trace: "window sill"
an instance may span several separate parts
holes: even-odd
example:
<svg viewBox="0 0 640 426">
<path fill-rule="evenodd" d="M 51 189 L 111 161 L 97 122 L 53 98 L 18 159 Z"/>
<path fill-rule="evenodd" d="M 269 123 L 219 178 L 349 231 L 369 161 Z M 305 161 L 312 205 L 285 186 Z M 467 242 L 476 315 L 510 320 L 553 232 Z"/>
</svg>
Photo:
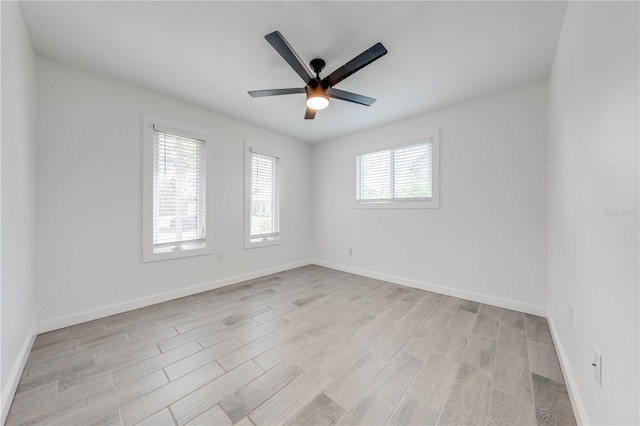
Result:
<svg viewBox="0 0 640 426">
<path fill-rule="evenodd" d="M 212 255 L 212 250 L 202 246 L 202 243 L 190 248 L 189 246 L 180 248 L 167 248 L 151 253 L 145 253 L 143 257 L 143 263 L 159 261 L 182 258 L 206 255 Z"/>
<path fill-rule="evenodd" d="M 269 246 L 281 245 L 282 241 L 280 237 L 270 237 L 266 238 L 255 238 L 245 243 L 245 249 L 249 249 L 253 248 Z"/>
<path fill-rule="evenodd" d="M 353 208 L 356 209 L 426 209 L 439 208 L 439 201 L 435 199 L 430 200 L 410 201 L 360 201 L 354 202 Z"/>
</svg>

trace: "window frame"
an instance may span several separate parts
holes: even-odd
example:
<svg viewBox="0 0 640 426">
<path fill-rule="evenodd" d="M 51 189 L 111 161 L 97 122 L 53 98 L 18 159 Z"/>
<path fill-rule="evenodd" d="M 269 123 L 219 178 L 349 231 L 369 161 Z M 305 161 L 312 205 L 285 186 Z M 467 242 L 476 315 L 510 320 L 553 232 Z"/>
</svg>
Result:
<svg viewBox="0 0 640 426">
<path fill-rule="evenodd" d="M 281 215 L 282 205 L 282 178 L 283 174 L 282 161 L 282 155 L 278 152 L 270 147 L 245 141 L 244 146 L 244 182 L 245 186 L 244 191 L 244 245 L 245 249 L 279 245 L 283 244 Z M 259 241 L 252 241 L 251 230 L 251 201 L 252 179 L 252 153 L 266 156 L 273 157 L 278 159 L 278 169 L 277 173 L 278 179 L 277 185 L 278 203 L 277 202 L 278 210 L 276 214 L 278 222 L 278 236 L 267 237 Z"/>
<path fill-rule="evenodd" d="M 143 164 L 142 169 L 142 258 L 143 263 L 212 254 L 211 231 L 212 230 L 209 207 L 211 198 L 211 186 L 208 181 L 210 176 L 211 135 L 195 126 L 183 123 L 177 123 L 172 121 L 145 115 L 143 116 L 142 155 Z M 191 248 L 187 245 L 165 252 L 154 252 L 153 216 L 154 212 L 154 191 L 153 185 L 155 132 L 154 125 L 162 131 L 190 138 L 204 141 L 205 193 L 205 217 L 206 235 L 203 243 Z"/>
<path fill-rule="evenodd" d="M 381 208 L 424 209 L 439 208 L 439 164 L 440 150 L 439 131 L 435 131 L 426 136 L 406 142 L 373 146 L 355 153 L 353 163 L 353 184 L 354 193 L 353 209 L 359 209 Z M 360 156 L 387 150 L 393 150 L 420 144 L 431 143 L 432 193 L 431 198 L 407 199 L 371 200 L 357 200 L 358 192 L 358 161 Z"/>
</svg>

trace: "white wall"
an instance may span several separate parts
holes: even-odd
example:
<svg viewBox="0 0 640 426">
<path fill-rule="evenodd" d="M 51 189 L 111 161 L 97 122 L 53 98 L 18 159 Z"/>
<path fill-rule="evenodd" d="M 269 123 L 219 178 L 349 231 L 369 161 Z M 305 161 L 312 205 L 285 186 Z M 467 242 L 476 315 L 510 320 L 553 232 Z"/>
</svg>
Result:
<svg viewBox="0 0 640 426">
<path fill-rule="evenodd" d="M 35 109 L 34 86 L 35 58 L 18 4 L 14 2 L 1 2 L 1 60 L 2 64 L 1 87 L 2 96 L 1 107 L 2 114 L 1 125 L 0 230 L 1 242 L 0 246 L 1 353 L 2 420 L 5 417 L 32 342 L 35 323 L 34 298 L 33 249 L 34 227 L 34 131 Z"/>
<path fill-rule="evenodd" d="M 313 151 L 314 173 L 314 214 L 316 251 L 315 256 L 322 264 L 367 274 L 398 282 L 544 315 L 546 300 L 546 246 L 546 155 L 547 120 L 546 113 L 546 82 L 540 82 L 315 146 Z M 434 129 L 440 129 L 440 209 L 352 209 L 355 191 L 355 154 L 365 147 L 411 142 L 428 135 Z M 353 245 L 353 255 L 346 254 L 348 245 Z"/>
<path fill-rule="evenodd" d="M 638 2 L 569 2 L 549 82 L 549 316 L 574 402 L 584 422 L 590 424 L 639 424 L 639 327 L 638 209 L 639 205 L 638 56 Z M 603 355 L 603 387 L 597 387 L 592 374 L 592 350 L 595 345 Z M 573 328 L 568 325 L 568 305 L 574 306 Z"/>
<path fill-rule="evenodd" d="M 220 285 L 258 273 L 294 265 L 309 259 L 310 197 L 310 146 L 282 136 L 247 125 L 165 97 L 39 58 L 37 62 L 36 231 L 36 294 L 38 319 L 45 330 L 192 292 L 206 290 L 208 282 Z M 207 180 L 213 187 L 213 196 L 206 201 L 215 226 L 207 232 L 213 243 L 213 255 L 146 263 L 141 263 L 142 187 L 142 113 L 192 125 L 213 135 L 213 163 L 209 165 Z M 243 140 L 272 144 L 282 153 L 281 222 L 286 244 L 245 250 L 243 244 Z M 224 251 L 224 261 L 216 262 L 216 251 Z M 202 284 L 206 286 L 184 290 Z"/>
</svg>

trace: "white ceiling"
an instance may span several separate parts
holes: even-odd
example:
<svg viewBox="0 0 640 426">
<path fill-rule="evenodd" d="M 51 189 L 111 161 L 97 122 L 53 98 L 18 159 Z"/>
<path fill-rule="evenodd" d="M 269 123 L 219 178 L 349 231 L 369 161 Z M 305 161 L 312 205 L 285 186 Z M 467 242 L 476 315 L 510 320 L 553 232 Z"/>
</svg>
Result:
<svg viewBox="0 0 640 426">
<path fill-rule="evenodd" d="M 567 2 L 334 2 L 117 2 L 46 2 L 23 2 L 21 6 L 35 51 L 39 55 L 176 98 L 221 114 L 268 129 L 301 141 L 316 143 L 402 119 L 504 89 L 547 78 L 553 58 Z M 303 87 L 304 83 L 265 40 L 264 35 L 279 29 L 305 63 L 316 57 L 325 59 L 327 66 L 321 76 L 326 75 L 377 42 L 382 42 L 389 51 L 387 55 L 340 83 L 337 88 L 376 98 L 377 102 L 370 108 L 333 99 L 328 109 L 318 112 L 315 120 L 304 120 L 305 95 L 292 95 L 255 99 L 246 94 L 248 90 L 294 87 Z"/>
</svg>

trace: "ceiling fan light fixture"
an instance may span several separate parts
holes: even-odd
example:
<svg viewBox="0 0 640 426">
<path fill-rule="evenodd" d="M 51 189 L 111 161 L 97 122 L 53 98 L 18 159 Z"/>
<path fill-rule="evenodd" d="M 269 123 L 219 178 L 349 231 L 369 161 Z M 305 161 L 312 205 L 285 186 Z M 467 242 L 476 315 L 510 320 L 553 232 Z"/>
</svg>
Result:
<svg viewBox="0 0 640 426">
<path fill-rule="evenodd" d="M 307 99 L 306 103 L 307 107 L 316 110 L 321 110 L 327 108 L 329 104 L 329 98 L 326 90 L 319 85 L 313 88 L 309 88 L 307 92 Z"/>
</svg>

